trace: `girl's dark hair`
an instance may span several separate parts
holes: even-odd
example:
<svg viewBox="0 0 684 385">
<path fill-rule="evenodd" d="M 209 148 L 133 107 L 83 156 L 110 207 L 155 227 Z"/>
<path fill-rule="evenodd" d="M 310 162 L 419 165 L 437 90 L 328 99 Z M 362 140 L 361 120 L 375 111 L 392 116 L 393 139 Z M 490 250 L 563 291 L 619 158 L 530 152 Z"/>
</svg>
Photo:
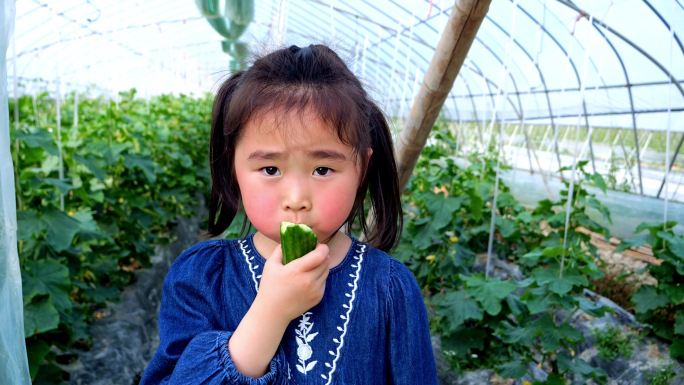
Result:
<svg viewBox="0 0 684 385">
<path fill-rule="evenodd" d="M 334 128 L 341 141 L 350 146 L 361 163 L 363 176 L 351 211 L 346 222 L 349 229 L 357 219 L 367 243 L 387 252 L 397 241 L 402 227 L 401 206 L 397 172 L 390 130 L 385 117 L 375 103 L 371 101 L 358 80 L 334 51 L 323 45 L 311 45 L 303 48 L 293 46 L 275 51 L 258 59 L 247 70 L 236 72 L 221 85 L 214 102 L 210 148 L 210 164 L 212 179 L 208 231 L 211 236 L 221 235 L 232 222 L 240 206 L 240 193 L 234 169 L 235 147 L 244 126 L 250 119 L 270 111 L 286 112 L 311 109 L 320 116 L 323 122 Z M 364 201 L 367 193 L 370 197 L 372 221 L 366 223 Z M 368 148 L 374 150 L 370 159 L 365 155 Z"/>
</svg>

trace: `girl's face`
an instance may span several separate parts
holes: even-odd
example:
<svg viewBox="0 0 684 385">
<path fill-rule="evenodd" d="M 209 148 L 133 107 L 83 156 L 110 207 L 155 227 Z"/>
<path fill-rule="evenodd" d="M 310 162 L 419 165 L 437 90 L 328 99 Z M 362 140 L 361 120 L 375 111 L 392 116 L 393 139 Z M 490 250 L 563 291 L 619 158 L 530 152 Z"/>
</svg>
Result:
<svg viewBox="0 0 684 385">
<path fill-rule="evenodd" d="M 351 147 L 342 143 L 332 128 L 320 120 L 316 114 L 306 109 L 302 114 L 290 113 L 285 115 L 272 112 L 262 114 L 245 125 L 236 146 L 234 162 L 237 181 L 240 189 L 242 202 L 250 222 L 261 233 L 275 242 L 280 242 L 279 228 L 282 221 L 306 224 L 312 228 L 321 242 L 329 239 L 345 222 L 353 206 L 361 176 L 360 164 L 354 159 Z"/>
</svg>

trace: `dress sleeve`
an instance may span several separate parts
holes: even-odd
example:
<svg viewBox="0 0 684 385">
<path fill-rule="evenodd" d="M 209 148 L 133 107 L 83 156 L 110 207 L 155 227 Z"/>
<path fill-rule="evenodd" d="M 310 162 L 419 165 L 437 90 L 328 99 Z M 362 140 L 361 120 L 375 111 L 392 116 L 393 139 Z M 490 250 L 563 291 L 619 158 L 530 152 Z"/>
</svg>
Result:
<svg viewBox="0 0 684 385">
<path fill-rule="evenodd" d="M 415 279 L 410 271 L 401 263 L 392 259 L 390 263 L 388 306 L 389 323 L 388 330 L 388 365 L 390 378 L 389 384 L 398 385 L 410 385 L 414 384 L 437 385 L 437 372 L 432 347 L 427 311 L 419 288 Z"/>
<path fill-rule="evenodd" d="M 267 373 L 257 379 L 244 375 L 237 370 L 230 356 L 227 343 L 232 334 L 233 330 L 224 330 L 219 319 L 220 314 L 231 309 L 221 309 L 223 267 L 225 258 L 225 248 L 218 245 L 205 245 L 205 247 L 192 247 L 178 257 L 169 271 L 163 284 L 161 305 L 159 313 L 159 346 L 143 375 L 140 385 L 162 384 L 255 385 L 287 385 L 287 368 L 283 350 L 280 348 L 271 362 Z"/>
</svg>

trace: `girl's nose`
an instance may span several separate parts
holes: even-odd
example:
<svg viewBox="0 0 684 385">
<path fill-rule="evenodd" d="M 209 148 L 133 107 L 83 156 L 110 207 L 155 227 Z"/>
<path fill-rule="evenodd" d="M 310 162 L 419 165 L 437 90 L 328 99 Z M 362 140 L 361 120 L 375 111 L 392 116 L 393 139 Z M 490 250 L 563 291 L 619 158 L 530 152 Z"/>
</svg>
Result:
<svg viewBox="0 0 684 385">
<path fill-rule="evenodd" d="M 294 211 L 305 211 L 311 209 L 311 200 L 309 196 L 307 188 L 304 182 L 296 180 L 293 180 L 291 183 L 287 184 L 287 190 L 284 196 L 283 205 L 283 209 Z"/>
</svg>

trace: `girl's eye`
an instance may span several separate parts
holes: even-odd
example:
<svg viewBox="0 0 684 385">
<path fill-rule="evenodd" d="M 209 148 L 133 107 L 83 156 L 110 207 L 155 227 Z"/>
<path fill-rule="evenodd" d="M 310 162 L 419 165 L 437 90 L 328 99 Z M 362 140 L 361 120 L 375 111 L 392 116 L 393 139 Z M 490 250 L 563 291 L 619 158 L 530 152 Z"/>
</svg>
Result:
<svg viewBox="0 0 684 385">
<path fill-rule="evenodd" d="M 314 175 L 321 176 L 325 176 L 330 174 L 334 171 L 333 170 L 327 167 L 317 167 L 314 171 Z"/>
<path fill-rule="evenodd" d="M 277 167 L 269 166 L 267 167 L 262 167 L 260 171 L 265 174 L 269 176 L 276 176 L 280 174 L 280 173 Z"/>
</svg>

